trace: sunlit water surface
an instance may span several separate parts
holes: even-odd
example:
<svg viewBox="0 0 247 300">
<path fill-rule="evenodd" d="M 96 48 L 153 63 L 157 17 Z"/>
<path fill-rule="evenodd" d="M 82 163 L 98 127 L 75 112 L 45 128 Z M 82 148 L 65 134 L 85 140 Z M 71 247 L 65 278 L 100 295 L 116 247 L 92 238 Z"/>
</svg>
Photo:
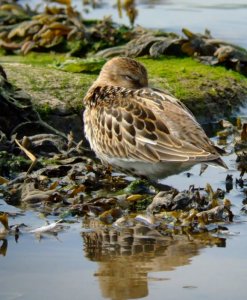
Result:
<svg viewBox="0 0 247 300">
<path fill-rule="evenodd" d="M 203 33 L 205 29 L 209 29 L 214 37 L 225 40 L 243 47 L 247 49 L 247 4 L 246 0 L 209 0 L 205 1 L 195 0 L 136 0 L 138 11 L 138 15 L 134 24 L 150 28 L 157 28 L 182 34 L 181 29 L 185 27 L 195 32 Z M 128 18 L 124 12 L 120 19 L 116 6 L 117 0 L 102 0 L 94 1 L 101 4 L 99 8 L 93 9 L 89 6 L 82 6 L 82 0 L 72 0 L 72 4 L 82 13 L 85 18 L 101 18 L 104 16 L 112 16 L 113 20 L 119 23 L 129 24 Z M 41 2 L 38 0 L 19 0 L 23 3 L 27 3 L 33 5 Z M 84 12 L 86 7 L 88 13 Z"/>
<path fill-rule="evenodd" d="M 232 210 L 237 215 L 232 224 L 227 224 L 230 234 L 213 237 L 211 243 L 206 239 L 191 239 L 186 236 L 167 238 L 163 244 L 144 243 L 143 248 L 133 250 L 136 244 L 140 245 L 137 240 L 129 241 L 127 236 L 124 244 L 122 240 L 119 251 L 107 246 L 107 234 L 103 239 L 102 245 L 97 247 L 93 244 L 86 243 L 82 236 L 84 232 L 89 232 L 88 224 L 80 219 L 56 236 L 47 235 L 39 241 L 34 235 L 24 230 L 16 243 L 14 236 L 9 236 L 4 240 L 0 241 L 0 299 L 79 299 L 131 299 L 135 298 L 158 299 L 172 299 L 234 299 L 244 299 L 246 294 L 247 266 L 246 252 L 247 246 L 247 217 L 240 212 L 244 196 L 241 189 L 234 187 L 226 197 L 230 199 L 234 206 Z M 235 178 L 239 176 L 235 170 L 235 155 L 223 158 L 229 167 L 229 171 L 209 167 L 202 176 L 199 176 L 199 165 L 191 169 L 192 176 L 188 178 L 185 173 L 167 178 L 164 182 L 182 190 L 192 184 L 203 187 L 207 182 L 211 183 L 214 189 L 218 187 L 225 189 L 225 174 L 232 174 Z M 44 221 L 37 212 L 28 212 L 20 217 L 10 219 L 11 224 L 24 223 L 32 228 L 44 225 Z M 0 211 L 18 212 L 16 208 L 7 205 L 0 199 Z M 223 239 L 220 243 L 215 243 L 214 239 Z"/>
<path fill-rule="evenodd" d="M 150 299 L 181 299 L 185 300 L 200 299 L 207 299 L 241 300 L 246 298 L 247 266 L 246 252 L 247 246 L 247 220 L 246 215 L 240 213 L 244 196 L 241 190 L 235 187 L 227 196 L 234 205 L 233 210 L 238 217 L 234 218 L 233 224 L 226 225 L 232 234 L 221 237 L 226 240 L 217 246 L 209 246 L 201 241 L 194 242 L 185 237 L 178 240 L 167 239 L 166 245 L 159 248 L 147 247 L 130 254 L 128 246 L 117 253 L 103 248 L 98 252 L 84 243 L 81 233 L 88 230 L 81 219 L 76 223 L 71 225 L 57 236 L 46 236 L 39 241 L 34 235 L 24 231 L 16 243 L 14 236 L 9 236 L 4 240 L 0 240 L 0 300 L 21 299 L 29 300 L 54 299 L 125 299 L 141 298 Z M 182 27 L 187 27 L 192 30 L 202 32 L 205 28 L 209 28 L 215 37 L 224 38 L 246 47 L 247 4 L 244 0 L 234 1 L 198 1 L 174 1 L 137 1 L 140 5 L 137 23 L 149 27 L 162 28 L 179 32 Z M 239 174 L 235 171 L 235 155 L 224 157 L 230 171 L 209 167 L 203 175 L 199 176 L 199 165 L 191 169 L 192 176 L 188 178 L 185 173 L 167 178 L 164 182 L 180 190 L 186 189 L 192 184 L 203 187 L 208 182 L 215 188 L 220 187 L 225 189 L 225 178 L 227 174 L 232 174 L 235 179 Z M 44 220 L 35 212 L 30 211 L 19 217 L 10 219 L 11 224 L 24 223 L 33 228 L 44 225 Z M 112 14 L 114 19 L 118 20 L 117 12 L 106 3 L 102 9 L 91 11 L 90 17 L 100 17 L 107 14 Z M 0 211 L 17 212 L 19 209 L 7 205 L 0 198 Z M 122 21 L 127 23 L 127 19 L 123 17 Z"/>
</svg>

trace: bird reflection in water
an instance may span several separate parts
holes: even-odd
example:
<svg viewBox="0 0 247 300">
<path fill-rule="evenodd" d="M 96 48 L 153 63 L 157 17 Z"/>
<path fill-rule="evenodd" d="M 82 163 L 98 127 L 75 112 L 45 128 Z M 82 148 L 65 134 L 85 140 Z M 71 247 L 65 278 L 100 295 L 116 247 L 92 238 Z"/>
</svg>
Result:
<svg viewBox="0 0 247 300">
<path fill-rule="evenodd" d="M 84 251 L 87 258 L 92 261 L 98 262 L 99 268 L 96 274 L 98 278 L 103 297 L 113 299 L 119 299 L 140 298 L 148 295 L 148 282 L 152 280 L 149 276 L 149 272 L 171 271 L 180 266 L 188 265 L 193 257 L 200 254 L 200 250 L 208 246 L 212 246 L 225 247 L 225 239 L 213 236 L 209 233 L 205 232 L 191 235 L 180 232 L 171 232 L 164 235 L 154 228 L 148 227 L 142 224 L 137 224 L 133 227 L 117 229 L 107 227 L 103 228 L 98 224 L 94 224 L 95 230 L 88 232 L 83 232 L 82 236 L 84 243 Z M 168 280 L 165 277 L 158 280 Z M 89 228 L 92 228 L 91 221 Z"/>
</svg>

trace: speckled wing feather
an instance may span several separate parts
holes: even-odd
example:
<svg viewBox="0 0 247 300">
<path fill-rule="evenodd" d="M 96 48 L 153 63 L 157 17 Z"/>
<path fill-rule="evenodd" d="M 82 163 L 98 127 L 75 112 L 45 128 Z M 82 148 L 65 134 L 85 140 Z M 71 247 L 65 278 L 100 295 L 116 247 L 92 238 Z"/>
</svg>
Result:
<svg viewBox="0 0 247 300">
<path fill-rule="evenodd" d="M 90 104 L 90 115 L 86 116 L 91 128 L 91 133 L 87 133 L 91 146 L 98 154 L 102 154 L 112 158 L 117 157 L 149 162 L 170 161 L 186 161 L 190 160 L 201 161 L 214 160 L 220 157 L 211 142 L 193 116 L 182 103 L 170 95 L 158 90 L 147 88 L 134 90 L 118 87 L 105 86 L 96 88 L 88 94 L 86 101 Z"/>
</svg>

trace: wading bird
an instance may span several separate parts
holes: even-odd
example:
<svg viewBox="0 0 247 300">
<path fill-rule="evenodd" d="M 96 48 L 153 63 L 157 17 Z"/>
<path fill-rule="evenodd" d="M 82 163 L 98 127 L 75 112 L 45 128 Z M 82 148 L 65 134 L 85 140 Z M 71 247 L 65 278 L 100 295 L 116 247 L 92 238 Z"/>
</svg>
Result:
<svg viewBox="0 0 247 300">
<path fill-rule="evenodd" d="M 130 58 L 124 57 L 115 57 L 107 62 L 103 67 L 97 79 L 89 89 L 84 99 L 85 110 L 84 115 L 84 125 L 85 135 L 97 156 L 102 162 L 126 173 L 157 180 L 190 168 L 193 164 L 203 163 L 216 165 L 227 168 L 216 148 L 190 111 L 177 99 L 167 92 L 154 88 L 148 87 L 148 78 L 146 69 L 142 64 Z"/>
</svg>

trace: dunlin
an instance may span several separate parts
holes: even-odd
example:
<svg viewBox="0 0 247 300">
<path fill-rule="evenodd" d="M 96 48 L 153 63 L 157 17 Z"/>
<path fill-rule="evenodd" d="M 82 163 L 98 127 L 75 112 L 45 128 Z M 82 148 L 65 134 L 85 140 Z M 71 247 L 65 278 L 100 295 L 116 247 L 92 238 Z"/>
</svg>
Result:
<svg viewBox="0 0 247 300">
<path fill-rule="evenodd" d="M 187 170 L 194 164 L 203 163 L 216 165 L 227 168 L 216 148 L 190 111 L 177 99 L 167 92 L 157 89 L 148 87 L 148 79 L 147 72 L 144 66 L 131 58 L 123 57 L 117 57 L 108 61 L 103 67 L 97 79 L 89 89 L 84 99 L 85 110 L 84 117 L 85 135 L 98 158 L 105 164 L 110 164 L 114 168 L 128 173 L 153 179 L 160 179 L 179 172 Z"/>
</svg>

